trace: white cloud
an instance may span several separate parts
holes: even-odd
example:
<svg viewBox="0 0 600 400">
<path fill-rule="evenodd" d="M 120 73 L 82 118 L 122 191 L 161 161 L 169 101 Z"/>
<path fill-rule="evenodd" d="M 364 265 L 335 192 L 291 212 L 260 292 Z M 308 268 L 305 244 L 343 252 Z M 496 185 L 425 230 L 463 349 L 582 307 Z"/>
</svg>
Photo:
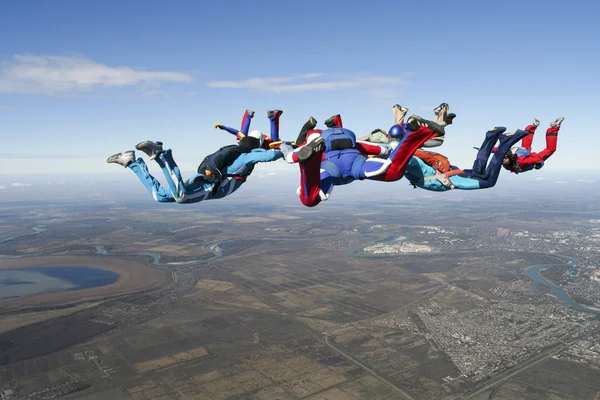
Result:
<svg viewBox="0 0 600 400">
<path fill-rule="evenodd" d="M 581 180 L 577 180 L 577 182 L 586 183 L 593 183 L 596 181 L 594 180 L 587 180 L 579 179 Z"/>
<path fill-rule="evenodd" d="M 566 184 L 569 182 L 565 181 L 557 181 L 554 183 L 561 184 Z"/>
<path fill-rule="evenodd" d="M 401 78 L 389 76 L 345 76 L 332 79 L 321 73 L 314 73 L 295 76 L 285 77 L 273 77 L 253 78 L 237 81 L 213 81 L 207 83 L 207 87 L 236 89 L 243 88 L 271 92 L 295 92 L 332 90 L 341 89 L 365 87 L 371 88 L 378 87 L 383 87 L 389 89 L 390 86 L 397 86 L 404 82 Z"/>
<path fill-rule="evenodd" d="M 0 186 L 0 190 L 2 190 L 6 188 L 5 186 Z"/>
<path fill-rule="evenodd" d="M 16 182 L 11 184 L 12 187 L 28 187 L 32 185 L 33 184 L 27 183 L 22 183 Z"/>
<path fill-rule="evenodd" d="M 13 55 L 13 62 L 0 62 L 0 93 L 41 93 L 50 95 L 60 93 L 89 90 L 96 87 L 113 88 L 146 84 L 158 85 L 162 82 L 189 82 L 194 79 L 188 73 L 172 72 L 153 72 L 135 69 L 125 66 L 111 67 L 80 56 L 23 55 Z"/>
<path fill-rule="evenodd" d="M 543 177 L 542 177 L 538 177 L 533 180 L 538 181 L 543 181 L 547 179 Z"/>
</svg>

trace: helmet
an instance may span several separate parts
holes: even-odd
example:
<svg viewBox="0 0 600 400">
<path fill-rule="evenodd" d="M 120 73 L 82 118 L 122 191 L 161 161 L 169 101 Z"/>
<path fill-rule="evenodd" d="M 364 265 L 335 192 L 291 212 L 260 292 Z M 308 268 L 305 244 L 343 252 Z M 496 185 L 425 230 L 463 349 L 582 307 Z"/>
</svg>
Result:
<svg viewBox="0 0 600 400">
<path fill-rule="evenodd" d="M 258 139 L 260 143 L 259 147 L 262 146 L 264 140 L 264 136 L 261 131 L 257 130 L 253 130 L 247 135 L 250 137 L 252 137 Z"/>
<path fill-rule="evenodd" d="M 399 139 L 400 141 L 403 137 L 405 133 L 405 129 L 399 125 L 393 125 L 390 129 L 388 133 L 389 137 L 395 139 Z"/>
</svg>

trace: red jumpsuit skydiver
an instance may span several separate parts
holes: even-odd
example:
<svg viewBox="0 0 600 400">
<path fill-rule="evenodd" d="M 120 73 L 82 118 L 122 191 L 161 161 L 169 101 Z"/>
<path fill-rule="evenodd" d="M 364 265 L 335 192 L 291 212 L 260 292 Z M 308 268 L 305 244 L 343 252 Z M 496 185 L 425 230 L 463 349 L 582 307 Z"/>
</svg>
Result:
<svg viewBox="0 0 600 400">
<path fill-rule="evenodd" d="M 546 133 L 546 148 L 538 153 L 532 152 L 532 144 L 535 132 L 540 122 L 535 118 L 533 124 L 527 126 L 525 129 L 530 134 L 522 139 L 522 146 L 512 148 L 509 154 L 504 158 L 503 165 L 504 168 L 514 173 L 520 173 L 529 171 L 533 169 L 539 169 L 543 167 L 544 163 L 557 149 L 557 139 L 561 124 L 564 119 L 561 117 L 552 122 Z"/>
</svg>

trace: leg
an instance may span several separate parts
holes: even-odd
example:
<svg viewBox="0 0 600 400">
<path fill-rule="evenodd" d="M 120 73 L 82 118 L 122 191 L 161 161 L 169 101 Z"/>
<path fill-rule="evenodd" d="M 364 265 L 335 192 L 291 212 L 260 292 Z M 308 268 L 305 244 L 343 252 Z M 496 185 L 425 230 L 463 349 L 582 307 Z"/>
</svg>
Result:
<svg viewBox="0 0 600 400">
<path fill-rule="evenodd" d="M 317 205 L 322 201 L 321 192 L 321 178 L 325 178 L 325 188 L 327 192 L 331 193 L 332 186 L 329 181 L 329 176 L 320 176 L 324 173 L 320 173 L 321 161 L 321 157 L 314 156 L 304 162 L 300 162 L 299 164 L 301 175 L 301 181 L 299 194 L 302 204 L 308 207 L 313 207 Z"/>
<path fill-rule="evenodd" d="M 165 150 L 155 159 L 163 171 L 163 172 L 171 190 L 173 196 L 177 202 L 183 202 L 187 193 L 186 187 L 181 175 L 180 171 L 172 156 L 171 149 Z"/>
<path fill-rule="evenodd" d="M 299 146 L 306 142 L 306 141 L 309 131 L 313 130 L 316 127 L 317 123 L 316 119 L 311 116 L 301 129 L 295 143 L 298 147 Z"/>
<path fill-rule="evenodd" d="M 341 128 L 343 128 L 342 120 L 340 114 L 338 114 L 331 117 L 324 122 L 327 127 L 330 128 L 336 127 Z"/>
<path fill-rule="evenodd" d="M 284 111 L 278 110 L 270 110 L 266 113 L 268 113 L 268 117 L 270 121 L 270 137 L 273 142 L 280 142 L 281 140 L 279 136 L 279 119 L 283 112 Z"/>
<path fill-rule="evenodd" d="M 478 152 L 475 160 L 473 166 L 473 170 L 475 173 L 483 175 L 485 172 L 486 166 L 493 149 L 499 137 L 502 133 L 506 131 L 506 128 L 502 127 L 498 127 L 487 132 L 484 141 L 481 146 Z"/>
<path fill-rule="evenodd" d="M 393 123 L 396 125 L 403 125 L 404 123 L 404 119 L 408 110 L 409 109 L 398 104 L 393 105 L 393 113 L 395 122 Z"/>
<path fill-rule="evenodd" d="M 546 160 L 556 151 L 557 145 L 557 139 L 561 124 L 564 119 L 562 116 L 551 123 L 551 126 L 547 129 L 546 136 L 546 148 L 537 154 L 545 160 Z"/>
<path fill-rule="evenodd" d="M 146 164 L 143 159 L 139 158 L 135 161 L 131 162 L 127 167 L 133 171 L 148 190 L 154 199 L 158 202 L 175 202 L 175 199 L 171 193 L 171 191 L 162 187 L 159 181 L 154 178 L 149 172 Z"/>
<path fill-rule="evenodd" d="M 530 151 L 532 151 L 532 144 L 535 132 L 540 123 L 540 121 L 534 118 L 533 123 L 525 128 L 525 131 L 529 132 L 529 136 L 528 134 L 522 141 L 522 147 Z"/>
<path fill-rule="evenodd" d="M 431 122 L 415 116 L 411 116 L 408 121 L 407 131 L 399 145 L 392 151 L 388 159 L 390 162 L 389 168 L 382 174 L 369 178 L 370 179 L 389 181 L 397 181 L 403 177 L 408 162 L 418 148 L 419 148 L 427 141 L 435 137 L 442 136 L 445 134 L 443 127 Z"/>
<path fill-rule="evenodd" d="M 443 103 L 436 107 L 433 111 L 436 116 L 436 120 L 435 122 L 441 126 L 446 126 L 452 124 L 453 120 L 457 115 L 453 113 L 449 113 L 449 106 L 447 103 Z M 430 146 L 433 147 L 435 146 Z"/>
<path fill-rule="evenodd" d="M 247 136 L 249 131 L 251 120 L 252 119 L 254 115 L 254 111 L 250 110 L 246 110 L 243 116 L 241 124 L 240 132 L 246 136 Z"/>
<path fill-rule="evenodd" d="M 479 178 L 481 188 L 487 188 L 495 186 L 501 169 L 504 156 L 511 148 L 513 146 L 529 134 L 529 132 L 522 130 L 518 130 L 515 132 L 511 132 L 500 135 L 500 143 L 489 164 L 484 175 L 480 175 L 474 172 L 470 178 Z"/>
<path fill-rule="evenodd" d="M 385 156 L 389 154 L 390 150 L 390 146 L 386 145 L 376 144 L 364 141 L 356 141 L 356 148 L 360 153 L 364 155 Z"/>
</svg>

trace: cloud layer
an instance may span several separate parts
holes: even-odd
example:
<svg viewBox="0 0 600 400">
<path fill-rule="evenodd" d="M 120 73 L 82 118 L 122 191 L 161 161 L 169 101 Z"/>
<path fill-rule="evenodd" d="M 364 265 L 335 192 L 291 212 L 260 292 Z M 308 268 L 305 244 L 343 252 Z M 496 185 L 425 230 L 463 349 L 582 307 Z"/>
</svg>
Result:
<svg viewBox="0 0 600 400">
<path fill-rule="evenodd" d="M 285 77 L 273 77 L 251 78 L 245 80 L 233 81 L 212 81 L 207 83 L 207 87 L 218 88 L 239 89 L 243 88 L 269 92 L 287 92 L 322 91 L 351 88 L 370 87 L 384 87 L 397 86 L 404 82 L 399 77 L 383 76 L 349 76 L 334 78 L 330 78 L 326 75 L 322 73 L 314 73 L 301 75 Z"/>
<path fill-rule="evenodd" d="M 145 84 L 159 84 L 163 82 L 189 82 L 193 80 L 190 74 L 177 72 L 154 72 L 139 70 L 124 66 L 116 67 L 108 66 L 79 56 L 23 55 L 15 55 L 12 62 L 0 62 L 0 93 L 36 93 L 51 94 L 89 90 L 98 87 L 115 88 Z"/>
</svg>

